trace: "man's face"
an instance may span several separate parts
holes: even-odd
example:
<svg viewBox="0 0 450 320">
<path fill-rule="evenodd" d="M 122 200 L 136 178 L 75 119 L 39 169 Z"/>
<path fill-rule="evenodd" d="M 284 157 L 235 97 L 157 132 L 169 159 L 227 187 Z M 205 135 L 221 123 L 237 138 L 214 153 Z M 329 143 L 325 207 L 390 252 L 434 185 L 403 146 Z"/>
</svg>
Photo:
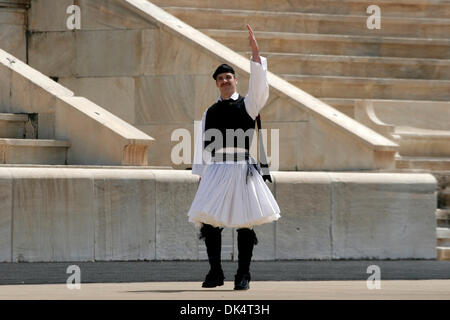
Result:
<svg viewBox="0 0 450 320">
<path fill-rule="evenodd" d="M 218 75 L 217 74 L 216 82 L 216 86 L 219 88 L 220 92 L 222 98 L 226 99 L 230 98 L 233 93 L 236 92 L 236 87 L 238 82 L 236 77 L 231 73 L 227 72 L 229 73 L 222 73 Z"/>
</svg>

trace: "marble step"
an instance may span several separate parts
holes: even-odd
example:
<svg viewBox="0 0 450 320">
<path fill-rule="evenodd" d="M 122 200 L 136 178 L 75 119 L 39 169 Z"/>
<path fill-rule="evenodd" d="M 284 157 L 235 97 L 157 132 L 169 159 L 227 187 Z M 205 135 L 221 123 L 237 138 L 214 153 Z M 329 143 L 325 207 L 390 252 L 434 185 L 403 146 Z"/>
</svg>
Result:
<svg viewBox="0 0 450 320">
<path fill-rule="evenodd" d="M 438 209 L 436 210 L 436 214 L 437 226 L 439 227 L 446 228 L 450 228 L 450 209 Z"/>
<path fill-rule="evenodd" d="M 439 247 L 439 246 L 435 249 L 437 249 L 437 260 L 450 261 L 450 247 Z"/>
<path fill-rule="evenodd" d="M 446 101 L 450 100 L 450 80 L 430 80 L 408 79 L 378 78 L 349 77 L 331 76 L 290 75 L 284 74 L 279 74 L 279 76 L 312 95 L 316 97 L 327 97 L 369 99 L 388 99 L 421 100 Z"/>
<path fill-rule="evenodd" d="M 433 130 L 417 128 L 397 126 L 395 129 L 394 134 L 399 136 L 399 138 L 393 140 L 400 145 L 399 154 L 403 156 L 435 157 L 450 157 L 450 131 L 438 130 Z"/>
<path fill-rule="evenodd" d="M 437 241 L 437 245 L 441 247 L 450 247 L 450 228 L 445 228 L 440 227 L 436 228 Z"/>
<path fill-rule="evenodd" d="M 450 111 L 444 112 L 441 110 L 450 110 L 450 101 L 413 100 L 395 99 L 367 99 L 373 101 L 378 104 L 383 103 L 390 105 L 393 108 L 399 108 L 399 110 L 403 110 L 408 109 L 408 113 L 412 115 L 413 110 L 417 110 L 421 108 L 431 109 L 441 113 L 446 117 L 450 115 Z M 353 118 L 355 117 L 355 103 L 363 100 L 361 99 L 327 97 L 316 97 Z M 383 114 L 377 113 L 377 117 L 382 121 L 388 123 L 394 123 L 401 122 L 407 123 L 417 127 L 422 127 L 432 129 L 449 129 L 450 131 L 450 123 L 447 127 L 443 127 L 441 123 L 438 124 L 440 125 L 436 128 L 436 119 L 434 118 L 426 125 L 430 125 L 426 127 L 421 119 L 411 119 L 399 120 L 399 115 L 396 115 L 394 122 L 389 118 Z M 391 112 L 390 116 L 392 116 Z"/>
<path fill-rule="evenodd" d="M 27 9 L 30 5 L 31 0 L 0 0 L 0 8 L 14 8 Z"/>
<path fill-rule="evenodd" d="M 22 114 L 0 113 L 0 138 L 24 138 L 26 133 L 26 123 L 30 120 L 27 114 Z"/>
<path fill-rule="evenodd" d="M 444 157 L 443 158 L 437 157 L 415 157 L 401 156 L 399 155 L 395 157 L 395 164 L 397 169 L 423 169 L 431 171 L 446 171 L 450 170 L 450 157 Z"/>
<path fill-rule="evenodd" d="M 312 13 L 337 14 L 364 15 L 370 5 L 376 4 L 380 7 L 382 16 L 411 17 L 421 17 L 450 18 L 450 5 L 448 1 L 423 0 L 418 1 L 404 0 L 379 0 L 375 1 L 371 0 L 298 0 L 294 1 L 284 0 L 229 0 L 225 1 L 221 0 L 152 0 L 153 3 L 159 6 L 177 6 L 181 7 L 186 6 L 200 8 L 232 9 L 247 10 L 278 11 Z"/>
<path fill-rule="evenodd" d="M 257 39 L 260 51 L 267 52 L 306 54 L 339 55 L 346 56 L 398 57 L 411 58 L 450 59 L 450 40 L 444 39 L 407 38 L 393 37 L 366 36 L 344 35 L 318 34 L 276 32 L 263 32 L 255 31 L 255 35 Z M 237 51 L 248 50 L 249 46 L 248 39 L 248 32 L 244 30 L 240 30 L 200 29 L 200 31 L 233 50 Z"/>
<path fill-rule="evenodd" d="M 10 139 L 0 138 L 0 164 L 38 164 L 61 165 L 66 164 L 67 156 L 67 150 L 71 145 L 69 141 L 36 139 Z"/>
<path fill-rule="evenodd" d="M 18 19 L 23 20 L 25 19 L 24 14 L 29 7 L 29 0 L 27 1 L 9 0 L 11 1 L 0 1 L 0 24 L 5 23 L 4 16 L 5 13 L 14 13 L 18 16 Z M 20 15 L 23 17 L 19 17 Z"/>
<path fill-rule="evenodd" d="M 326 55 L 314 54 L 280 53 L 262 52 L 260 54 L 268 59 L 270 70 L 276 74 L 283 74 L 320 75 L 339 76 L 362 77 L 391 78 L 432 79 L 450 80 L 450 60 L 440 59 L 430 59 L 387 57 L 353 56 Z M 252 52 L 238 52 L 249 59 Z"/>
<path fill-rule="evenodd" d="M 450 19 L 428 18 L 382 17 L 380 29 L 368 29 L 367 24 L 368 16 L 364 14 L 354 15 L 347 15 L 289 12 L 240 10 L 203 8 L 173 7 L 164 7 L 165 10 L 193 27 L 203 29 L 221 29 L 244 30 L 247 23 L 251 25 L 254 30 L 263 31 L 326 34 L 384 36 L 423 38 L 450 38 Z"/>
</svg>

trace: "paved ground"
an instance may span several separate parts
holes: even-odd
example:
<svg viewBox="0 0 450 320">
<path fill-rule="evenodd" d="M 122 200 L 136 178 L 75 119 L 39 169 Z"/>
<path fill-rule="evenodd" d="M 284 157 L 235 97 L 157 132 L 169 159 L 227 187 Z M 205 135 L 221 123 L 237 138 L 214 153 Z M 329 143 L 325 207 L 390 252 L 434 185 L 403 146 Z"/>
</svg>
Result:
<svg viewBox="0 0 450 320">
<path fill-rule="evenodd" d="M 202 281 L 208 270 L 208 261 L 152 261 L 150 262 L 87 262 L 43 263 L 0 263 L 0 285 L 19 284 L 64 284 L 71 274 L 67 273 L 67 268 L 71 265 L 77 265 L 80 269 L 82 283 L 177 282 L 175 281 L 192 282 Z M 368 272 L 368 267 L 374 265 L 379 267 L 381 279 L 386 280 L 417 280 L 450 279 L 450 261 L 418 260 L 377 261 L 373 260 L 361 261 L 328 260 L 324 261 L 253 261 L 251 267 L 253 281 L 319 281 L 342 280 L 366 280 L 374 271 Z M 224 261 L 223 265 L 226 281 L 233 281 L 237 266 L 237 262 Z"/>
<path fill-rule="evenodd" d="M 366 281 L 252 281 L 250 291 L 234 291 L 232 281 L 227 281 L 224 286 L 210 289 L 201 288 L 200 282 L 150 282 L 128 283 L 91 283 L 81 284 L 80 289 L 69 289 L 66 284 L 26 285 L 10 285 L 0 286 L 0 300 L 7 300 L 36 299 L 43 300 L 52 299 L 63 300 L 69 299 L 74 300 L 80 299 L 87 300 L 96 299 L 107 300 L 112 299 L 125 300 L 129 299 L 136 300 L 268 300 L 377 300 L 407 300 L 411 299 L 430 300 L 450 300 L 450 280 L 380 280 L 380 289 L 368 289 Z"/>
<path fill-rule="evenodd" d="M 264 262 L 256 261 L 252 263 L 252 275 L 251 290 L 243 292 L 234 291 L 232 282 L 237 262 L 223 262 L 226 279 L 224 286 L 211 289 L 201 288 L 201 283 L 208 268 L 207 261 L 125 262 L 23 263 L 0 263 L 0 300 L 17 299 L 48 299 L 71 300 L 84 299 L 183 300 L 278 300 L 341 299 L 345 300 L 412 299 L 450 300 L 450 261 L 413 260 L 403 261 L 276 261 Z M 77 265 L 80 271 L 81 289 L 69 289 L 66 283 L 72 272 L 67 273 L 67 268 L 71 265 Z M 368 272 L 368 266 L 378 266 L 380 274 L 380 289 L 368 289 L 366 280 L 373 275 L 373 271 Z"/>
</svg>

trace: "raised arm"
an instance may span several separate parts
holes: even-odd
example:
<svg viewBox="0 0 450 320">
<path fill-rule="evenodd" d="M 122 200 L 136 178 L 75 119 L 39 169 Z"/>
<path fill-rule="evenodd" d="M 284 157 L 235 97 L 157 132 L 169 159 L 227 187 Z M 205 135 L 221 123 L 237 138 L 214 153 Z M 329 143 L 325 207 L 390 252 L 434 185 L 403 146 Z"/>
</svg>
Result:
<svg viewBox="0 0 450 320">
<path fill-rule="evenodd" d="M 252 50 L 252 58 L 250 62 L 250 73 L 249 90 L 245 98 L 245 106 L 248 114 L 255 120 L 267 101 L 269 96 L 269 86 L 267 80 L 267 62 L 266 58 L 259 55 L 259 49 L 253 31 L 249 25 L 247 25 L 249 36 L 250 45 Z"/>
<path fill-rule="evenodd" d="M 249 38 L 250 46 L 252 50 L 252 59 L 253 61 L 258 63 L 261 64 L 261 60 L 259 54 L 259 50 L 257 42 L 252 29 L 251 28 L 249 24 L 247 24 L 247 28 L 249 33 Z"/>
</svg>

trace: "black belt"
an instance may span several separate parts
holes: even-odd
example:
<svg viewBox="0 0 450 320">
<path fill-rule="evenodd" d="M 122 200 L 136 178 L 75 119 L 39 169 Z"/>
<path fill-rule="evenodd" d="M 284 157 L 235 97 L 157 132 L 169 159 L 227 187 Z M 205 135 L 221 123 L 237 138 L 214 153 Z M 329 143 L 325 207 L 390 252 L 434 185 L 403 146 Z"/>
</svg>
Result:
<svg viewBox="0 0 450 320">
<path fill-rule="evenodd" d="M 215 153 L 213 157 L 212 156 L 213 162 L 229 162 L 246 161 L 247 166 L 246 179 L 246 183 L 248 183 L 248 177 L 254 173 L 251 170 L 252 165 L 258 173 L 262 175 L 262 171 L 260 166 L 256 163 L 250 163 L 251 157 L 249 153 L 250 152 L 236 152 L 234 153 Z"/>
<path fill-rule="evenodd" d="M 249 152 L 236 152 L 232 153 L 218 152 L 220 153 L 215 153 L 212 157 L 212 159 L 215 163 L 215 161 L 219 162 L 226 161 L 234 162 L 241 161 L 247 161 L 251 158 Z"/>
</svg>

